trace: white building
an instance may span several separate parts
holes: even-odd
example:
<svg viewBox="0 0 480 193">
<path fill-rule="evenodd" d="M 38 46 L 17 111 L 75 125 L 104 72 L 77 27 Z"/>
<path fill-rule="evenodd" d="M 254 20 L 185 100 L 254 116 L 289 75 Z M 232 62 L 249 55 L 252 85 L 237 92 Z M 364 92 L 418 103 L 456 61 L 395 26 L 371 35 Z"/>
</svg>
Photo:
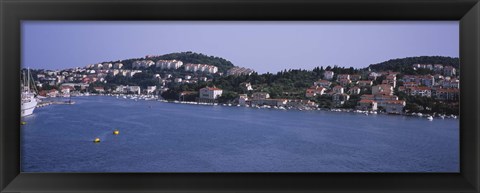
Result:
<svg viewBox="0 0 480 193">
<path fill-rule="evenodd" d="M 199 97 L 202 99 L 216 99 L 222 95 L 223 91 L 224 90 L 214 87 L 206 87 L 201 89 L 200 90 Z"/>
<path fill-rule="evenodd" d="M 149 60 L 143 60 L 139 61 L 136 61 L 132 63 L 132 68 L 147 68 L 153 65 L 155 65 L 155 63 L 153 61 Z"/>
<path fill-rule="evenodd" d="M 133 77 L 134 75 L 138 73 L 142 73 L 142 71 L 140 70 L 134 70 L 130 71 L 127 71 L 126 75 L 129 77 Z"/>
<path fill-rule="evenodd" d="M 401 100 L 391 100 L 389 101 L 384 101 L 380 102 L 378 106 L 382 106 L 385 110 L 387 113 L 396 114 L 402 114 L 403 112 L 403 108 L 405 107 L 406 103 L 405 101 Z"/>
<path fill-rule="evenodd" d="M 184 67 L 185 71 L 193 72 L 197 72 L 197 71 L 201 72 L 210 73 L 217 73 L 218 71 L 218 67 L 212 65 L 202 64 L 194 64 L 188 63 L 190 64 L 185 64 Z"/>
<path fill-rule="evenodd" d="M 269 93 L 263 92 L 256 92 L 252 94 L 252 98 L 255 100 L 263 99 L 267 99 L 271 97 L 270 96 Z"/>
<path fill-rule="evenodd" d="M 155 92 L 157 87 L 155 86 L 148 86 L 146 91 L 148 95 L 149 94 L 154 93 Z"/>
<path fill-rule="evenodd" d="M 247 104 L 248 98 L 247 94 L 240 94 L 239 97 L 239 105 L 244 106 L 248 105 Z"/>
<path fill-rule="evenodd" d="M 183 62 L 178 60 L 159 60 L 156 62 L 156 66 L 157 68 L 166 69 L 176 69 L 180 68 L 183 64 Z"/>
<path fill-rule="evenodd" d="M 121 63 L 115 63 L 113 66 L 114 69 L 121 69 L 123 66 L 123 64 Z"/>
<path fill-rule="evenodd" d="M 129 86 L 129 91 L 135 94 L 140 94 L 141 92 L 140 86 Z"/>
</svg>

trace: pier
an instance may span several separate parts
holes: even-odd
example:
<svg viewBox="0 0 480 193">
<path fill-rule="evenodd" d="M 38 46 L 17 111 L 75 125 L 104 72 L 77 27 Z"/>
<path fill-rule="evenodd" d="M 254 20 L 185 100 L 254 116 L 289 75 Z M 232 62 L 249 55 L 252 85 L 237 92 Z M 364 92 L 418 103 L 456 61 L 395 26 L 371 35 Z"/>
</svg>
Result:
<svg viewBox="0 0 480 193">
<path fill-rule="evenodd" d="M 45 101 L 43 102 L 39 102 L 36 107 L 37 107 L 37 108 L 46 106 L 51 105 L 57 104 L 60 105 L 64 104 L 69 105 L 75 104 L 75 101 Z"/>
</svg>

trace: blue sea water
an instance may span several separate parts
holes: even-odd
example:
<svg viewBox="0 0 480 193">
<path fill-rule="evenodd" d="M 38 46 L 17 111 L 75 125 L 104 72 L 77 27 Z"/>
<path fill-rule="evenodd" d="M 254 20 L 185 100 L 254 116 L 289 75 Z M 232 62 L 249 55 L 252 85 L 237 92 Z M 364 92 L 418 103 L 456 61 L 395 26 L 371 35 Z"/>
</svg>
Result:
<svg viewBox="0 0 480 193">
<path fill-rule="evenodd" d="M 239 107 L 211 106 L 166 103 L 155 101 L 140 101 L 104 96 L 72 97 L 76 104 L 72 105 L 52 105 L 36 109 L 33 115 L 22 119 L 28 123 L 21 127 L 21 159 L 23 172 L 459 172 L 459 121 L 454 119 L 436 119 L 429 121 L 424 118 L 386 115 L 369 115 L 339 112 L 315 111 L 288 111 Z M 97 136 L 101 139 L 101 143 L 92 143 Z M 119 129 L 120 135 L 113 135 L 114 129 Z"/>
</svg>

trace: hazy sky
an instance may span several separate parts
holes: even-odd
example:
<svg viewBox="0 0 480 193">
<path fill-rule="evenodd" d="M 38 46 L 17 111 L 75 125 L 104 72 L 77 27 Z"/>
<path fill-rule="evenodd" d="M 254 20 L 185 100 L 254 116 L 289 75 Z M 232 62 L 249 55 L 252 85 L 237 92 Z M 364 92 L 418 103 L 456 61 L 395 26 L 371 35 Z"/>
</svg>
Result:
<svg viewBox="0 0 480 193">
<path fill-rule="evenodd" d="M 261 22 L 219 21 L 215 22 L 177 21 L 99 21 L 89 22 L 73 21 L 63 22 L 41 21 L 22 21 L 22 66 L 31 68 L 58 69 L 73 67 L 81 67 L 91 64 L 107 61 L 144 57 L 146 55 L 158 55 L 176 52 L 191 51 L 221 57 L 231 61 L 234 65 L 251 68 L 261 73 L 279 71 L 285 69 L 312 69 L 317 66 L 335 65 L 359 68 L 391 59 L 414 56 L 437 55 L 459 57 L 459 25 L 457 21 L 365 22 L 341 21 L 285 22 Z"/>
</svg>

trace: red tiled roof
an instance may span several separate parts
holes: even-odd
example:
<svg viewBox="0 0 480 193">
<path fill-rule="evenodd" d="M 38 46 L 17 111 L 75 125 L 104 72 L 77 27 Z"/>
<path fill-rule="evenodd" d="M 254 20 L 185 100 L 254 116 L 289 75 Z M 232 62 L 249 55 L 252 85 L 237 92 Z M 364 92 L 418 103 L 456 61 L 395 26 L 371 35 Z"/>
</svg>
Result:
<svg viewBox="0 0 480 193">
<path fill-rule="evenodd" d="M 358 102 L 360 103 L 371 103 L 376 102 L 374 100 L 364 99 L 363 99 Z"/>
</svg>

